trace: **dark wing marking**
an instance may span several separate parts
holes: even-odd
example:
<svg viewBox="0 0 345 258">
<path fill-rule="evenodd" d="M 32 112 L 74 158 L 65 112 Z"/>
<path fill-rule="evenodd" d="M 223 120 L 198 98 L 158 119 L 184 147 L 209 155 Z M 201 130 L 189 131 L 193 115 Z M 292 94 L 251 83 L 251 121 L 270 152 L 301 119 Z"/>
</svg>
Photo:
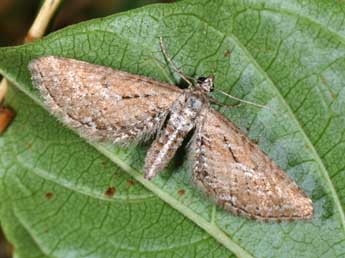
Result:
<svg viewBox="0 0 345 258">
<path fill-rule="evenodd" d="M 233 124 L 219 113 L 211 108 L 206 108 L 202 111 L 201 120 L 196 130 L 191 147 L 193 152 L 193 181 L 203 190 L 215 200 L 217 204 L 234 213 L 244 215 L 251 218 L 266 220 L 294 220 L 311 218 L 313 214 L 313 208 L 311 200 L 305 194 L 288 175 L 284 172 L 256 145 L 252 142 Z"/>
<path fill-rule="evenodd" d="M 29 66 L 32 76 L 33 83 L 41 92 L 49 109 L 63 119 L 70 126 L 78 129 L 82 135 L 98 139 L 106 139 L 116 142 L 124 142 L 140 139 L 155 132 L 163 121 L 170 106 L 183 91 L 179 88 L 162 82 L 155 81 L 146 77 L 135 75 L 105 67 L 76 60 L 50 56 L 46 56 L 32 61 Z"/>
</svg>

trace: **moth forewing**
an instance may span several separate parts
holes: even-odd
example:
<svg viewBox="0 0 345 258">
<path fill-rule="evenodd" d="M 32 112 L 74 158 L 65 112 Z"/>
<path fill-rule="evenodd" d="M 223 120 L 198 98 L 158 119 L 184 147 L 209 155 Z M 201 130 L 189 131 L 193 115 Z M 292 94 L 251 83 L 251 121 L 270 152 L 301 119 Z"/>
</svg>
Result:
<svg viewBox="0 0 345 258">
<path fill-rule="evenodd" d="M 309 219 L 313 216 L 313 209 L 312 202 L 290 177 L 284 172 L 255 144 L 247 137 L 232 123 L 219 113 L 211 108 L 203 110 L 202 114 L 203 118 L 197 128 L 193 142 L 194 163 L 193 170 L 193 182 L 199 186 L 202 190 L 210 195 L 219 205 L 223 206 L 226 210 L 252 218 L 264 220 L 286 220 Z"/>
<path fill-rule="evenodd" d="M 179 88 L 165 83 L 152 80 L 148 78 L 109 68 L 76 60 L 52 56 L 46 56 L 32 61 L 29 66 L 32 76 L 33 84 L 39 89 L 48 109 L 64 120 L 70 126 L 77 129 L 86 137 L 94 139 L 108 140 L 115 143 L 136 141 L 148 135 L 154 134 L 159 128 L 171 105 L 182 92 Z"/>
</svg>

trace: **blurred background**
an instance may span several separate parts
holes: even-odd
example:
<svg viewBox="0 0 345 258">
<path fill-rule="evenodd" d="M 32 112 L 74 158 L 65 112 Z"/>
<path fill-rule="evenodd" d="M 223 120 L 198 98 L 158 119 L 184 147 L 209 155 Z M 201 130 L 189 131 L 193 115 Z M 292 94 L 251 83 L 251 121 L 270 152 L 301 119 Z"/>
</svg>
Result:
<svg viewBox="0 0 345 258">
<path fill-rule="evenodd" d="M 121 12 L 140 7 L 145 5 L 157 3 L 163 3 L 176 2 L 173 0 L 91 0 L 69 0 L 64 2 L 49 29 L 48 33 L 55 30 L 62 28 L 69 25 L 94 18 L 106 16 L 116 13 Z M 40 5 L 42 1 L 38 0 L 0 0 L 0 47 L 17 45 L 22 43 L 34 19 Z M 12 258 L 13 248 L 10 243 L 7 242 L 0 227 L 0 258 Z"/>
<path fill-rule="evenodd" d="M 94 18 L 106 16 L 116 13 L 140 7 L 146 5 L 156 3 L 163 3 L 176 2 L 173 0 L 66 0 L 62 5 L 49 31 L 57 30 L 68 25 L 76 23 Z M 5 46 L 21 44 L 28 30 L 31 25 L 40 5 L 42 1 L 38 0 L 0 0 L 0 47 Z"/>
</svg>

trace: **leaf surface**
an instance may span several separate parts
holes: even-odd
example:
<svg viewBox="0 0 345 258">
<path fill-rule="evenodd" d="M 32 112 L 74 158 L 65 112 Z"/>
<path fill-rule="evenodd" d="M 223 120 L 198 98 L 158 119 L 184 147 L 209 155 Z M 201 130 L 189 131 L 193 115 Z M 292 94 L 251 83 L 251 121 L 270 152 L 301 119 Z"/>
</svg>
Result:
<svg viewBox="0 0 345 258">
<path fill-rule="evenodd" d="M 344 179 L 345 161 L 343 157 L 345 150 L 345 89 L 343 85 L 345 78 L 345 52 L 344 5 L 340 2 L 314 1 L 198 1 L 194 0 L 165 5 L 153 5 L 121 14 L 93 20 L 69 27 L 48 36 L 42 40 L 22 46 L 0 49 L 0 71 L 19 87 L 12 91 L 7 102 L 17 110 L 16 120 L 0 141 L 1 153 L 0 174 L 1 222 L 9 239 L 16 245 L 17 257 L 65 257 L 228 257 L 234 255 L 241 257 L 343 257 L 345 252 Z M 177 65 L 189 76 L 216 74 L 216 87 L 244 99 L 267 105 L 271 110 L 245 105 L 231 110 L 220 108 L 221 112 L 233 121 L 244 131 L 303 188 L 313 200 L 315 212 L 313 220 L 288 223 L 262 223 L 231 215 L 216 207 L 191 185 L 184 154 L 179 155 L 166 171 L 151 182 L 144 180 L 141 172 L 147 146 L 126 148 L 93 142 L 88 144 L 41 108 L 42 99 L 32 86 L 27 66 L 31 59 L 44 55 L 55 55 L 73 58 L 112 67 L 164 81 L 180 84 L 179 77 L 168 68 L 159 47 L 159 35 L 162 35 L 168 51 Z M 231 103 L 225 96 L 214 94 L 220 102 Z"/>
</svg>

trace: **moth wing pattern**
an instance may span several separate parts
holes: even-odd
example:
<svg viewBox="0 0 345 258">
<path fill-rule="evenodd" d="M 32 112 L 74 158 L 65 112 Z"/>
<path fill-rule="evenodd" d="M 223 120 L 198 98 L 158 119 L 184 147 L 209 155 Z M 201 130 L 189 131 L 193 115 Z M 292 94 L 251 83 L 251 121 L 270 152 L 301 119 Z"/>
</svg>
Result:
<svg viewBox="0 0 345 258">
<path fill-rule="evenodd" d="M 194 183 L 226 210 L 244 216 L 265 221 L 271 221 L 309 219 L 313 214 L 313 209 L 312 202 L 290 177 L 284 172 L 255 144 L 246 136 L 232 123 L 211 107 L 208 107 L 203 110 L 192 141 L 191 150 L 193 166 L 192 177 Z"/>
<path fill-rule="evenodd" d="M 45 103 L 52 113 L 63 119 L 68 125 L 79 130 L 82 135 L 92 139 L 100 140 L 104 139 L 113 141 L 115 143 L 124 143 L 142 140 L 155 133 L 161 125 L 171 105 L 183 91 L 174 86 L 142 76 L 132 74 L 107 67 L 76 60 L 53 56 L 45 56 L 34 60 L 28 65 L 31 72 L 33 84 L 45 99 Z"/>
</svg>

